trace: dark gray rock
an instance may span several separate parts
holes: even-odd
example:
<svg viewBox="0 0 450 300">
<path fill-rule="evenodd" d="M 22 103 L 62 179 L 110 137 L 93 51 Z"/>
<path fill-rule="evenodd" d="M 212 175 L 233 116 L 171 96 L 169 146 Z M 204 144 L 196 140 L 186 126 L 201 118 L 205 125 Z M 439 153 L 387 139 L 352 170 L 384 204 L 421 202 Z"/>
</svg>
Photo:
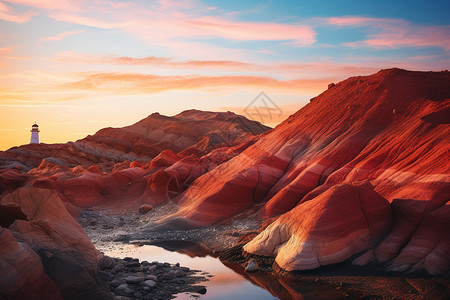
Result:
<svg viewBox="0 0 450 300">
<path fill-rule="evenodd" d="M 102 270 L 108 269 L 112 269 L 117 265 L 116 261 L 112 258 L 108 256 L 103 256 L 99 261 L 98 263 L 98 267 Z"/>
<path fill-rule="evenodd" d="M 155 281 L 151 280 L 147 280 L 143 282 L 143 285 L 150 288 L 154 288 L 158 285 L 157 284 Z"/>
<path fill-rule="evenodd" d="M 125 278 L 125 282 L 129 284 L 137 284 L 145 280 L 145 277 L 141 276 L 128 276 Z"/>
</svg>

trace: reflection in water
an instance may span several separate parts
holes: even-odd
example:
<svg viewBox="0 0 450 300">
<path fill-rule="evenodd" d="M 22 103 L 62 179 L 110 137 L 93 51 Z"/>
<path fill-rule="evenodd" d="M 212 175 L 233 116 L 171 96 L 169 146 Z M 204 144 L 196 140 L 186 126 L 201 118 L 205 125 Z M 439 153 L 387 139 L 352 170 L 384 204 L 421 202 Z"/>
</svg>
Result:
<svg viewBox="0 0 450 300">
<path fill-rule="evenodd" d="M 231 299 L 235 300 L 264 299 L 339 299 L 345 297 L 331 286 L 314 284 L 295 280 L 291 280 L 275 277 L 269 274 L 261 272 L 251 273 L 246 273 L 240 265 L 228 264 L 224 265 L 219 259 L 215 258 L 211 252 L 206 248 L 196 243 L 188 242 L 174 242 L 165 242 L 154 245 L 136 246 L 138 245 L 121 245 L 114 249 L 104 251 L 106 255 L 110 256 L 123 258 L 127 256 L 139 258 L 141 260 L 175 263 L 179 262 L 182 266 L 186 266 L 192 269 L 201 270 L 212 275 L 207 282 L 201 283 L 207 287 L 207 295 L 201 295 L 200 298 L 207 299 Z M 187 294 L 179 294 L 176 299 L 193 299 L 191 295 Z"/>
</svg>

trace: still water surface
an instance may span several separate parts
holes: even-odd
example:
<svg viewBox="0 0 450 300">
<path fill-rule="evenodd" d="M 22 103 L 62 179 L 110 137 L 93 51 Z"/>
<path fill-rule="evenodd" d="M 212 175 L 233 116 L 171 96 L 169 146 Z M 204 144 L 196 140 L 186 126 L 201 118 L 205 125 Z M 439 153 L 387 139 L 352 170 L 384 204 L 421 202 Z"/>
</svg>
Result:
<svg viewBox="0 0 450 300">
<path fill-rule="evenodd" d="M 118 245 L 118 248 L 104 251 L 106 255 L 110 256 L 123 258 L 127 256 L 149 261 L 167 262 L 173 264 L 178 263 L 189 268 L 206 272 L 209 280 L 200 284 L 206 286 L 207 292 L 205 295 L 195 294 L 195 298 L 220 300 L 219 299 L 247 300 L 254 299 L 338 299 L 343 298 L 341 294 L 332 287 L 297 281 L 288 280 L 279 278 L 260 272 L 249 274 L 245 273 L 240 266 L 225 266 L 218 258 L 212 257 L 206 249 L 197 244 L 176 242 L 172 243 L 168 242 L 161 246 L 147 245 L 142 246 L 132 245 Z M 191 294 L 178 294 L 176 299 L 194 299 Z"/>
</svg>

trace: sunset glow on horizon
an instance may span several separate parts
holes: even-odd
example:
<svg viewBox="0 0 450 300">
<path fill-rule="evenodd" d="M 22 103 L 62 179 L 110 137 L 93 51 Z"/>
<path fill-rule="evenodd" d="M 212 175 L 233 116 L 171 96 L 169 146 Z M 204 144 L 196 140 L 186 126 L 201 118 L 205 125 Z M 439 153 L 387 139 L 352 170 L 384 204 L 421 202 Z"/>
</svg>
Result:
<svg viewBox="0 0 450 300">
<path fill-rule="evenodd" d="M 274 126 L 309 102 L 311 98 L 325 90 L 330 82 L 338 82 L 351 76 L 368 75 L 385 68 L 399 67 L 411 70 L 438 71 L 450 68 L 450 4 L 446 1 L 379 1 L 370 4 L 359 1 L 324 1 L 317 3 L 301 1 L 239 1 L 161 0 L 157 1 L 61 0 L 0 0 L 0 150 L 29 143 L 31 126 L 35 121 L 40 127 L 40 141 L 44 143 L 60 143 L 80 139 L 105 127 L 120 127 L 132 124 L 154 112 L 172 116 L 186 109 L 217 111 L 232 110 L 239 114 L 263 90 L 282 111 L 283 115 L 267 121 L 267 125 Z"/>
</svg>

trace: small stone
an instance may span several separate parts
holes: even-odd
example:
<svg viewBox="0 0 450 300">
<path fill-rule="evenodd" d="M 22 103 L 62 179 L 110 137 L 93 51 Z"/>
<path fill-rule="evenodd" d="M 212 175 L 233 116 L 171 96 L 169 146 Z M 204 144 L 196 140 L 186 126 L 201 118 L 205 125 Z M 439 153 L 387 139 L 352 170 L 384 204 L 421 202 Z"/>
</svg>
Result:
<svg viewBox="0 0 450 300">
<path fill-rule="evenodd" d="M 156 267 L 158 268 L 156 269 L 160 269 L 165 268 L 165 265 L 162 263 L 157 263 Z"/>
<path fill-rule="evenodd" d="M 149 267 L 148 268 L 147 272 L 151 273 L 155 271 L 157 268 L 157 266 L 155 265 L 153 265 Z"/>
<path fill-rule="evenodd" d="M 133 295 L 134 297 L 139 298 L 143 296 L 144 295 L 140 292 L 135 292 Z"/>
<path fill-rule="evenodd" d="M 131 257 L 125 257 L 123 260 L 127 262 L 130 262 L 134 259 Z"/>
<path fill-rule="evenodd" d="M 189 272 L 190 270 L 190 268 L 186 267 L 181 267 L 181 271 L 182 270 L 185 272 Z"/>
<path fill-rule="evenodd" d="M 136 268 L 141 266 L 142 265 L 138 262 L 130 262 L 126 264 L 127 267 L 132 268 Z"/>
<path fill-rule="evenodd" d="M 113 280 L 109 283 L 111 287 L 114 287 L 115 288 L 121 285 L 122 283 L 120 280 L 116 279 Z"/>
<path fill-rule="evenodd" d="M 157 285 L 157 283 L 155 281 L 151 280 L 145 280 L 143 283 L 144 286 L 151 288 L 155 288 Z"/>
<path fill-rule="evenodd" d="M 153 208 L 153 206 L 148 204 L 145 204 L 141 206 L 138 211 L 140 212 L 138 213 L 145 214 L 152 210 Z"/>
<path fill-rule="evenodd" d="M 119 294 L 124 296 L 129 295 L 135 292 L 131 289 L 129 287 L 127 284 L 122 284 L 115 288 L 115 292 Z"/>
<path fill-rule="evenodd" d="M 253 272 L 258 271 L 259 267 L 257 263 L 254 259 L 251 259 L 247 264 L 246 268 L 245 269 L 246 272 Z"/>
<path fill-rule="evenodd" d="M 207 290 L 205 287 L 201 287 L 200 289 L 196 291 L 197 293 L 202 294 L 206 294 Z"/>
<path fill-rule="evenodd" d="M 174 273 L 175 276 L 177 277 L 181 277 L 186 276 L 186 273 L 184 271 L 180 270 L 176 270 Z"/>
<path fill-rule="evenodd" d="M 147 261 L 142 261 L 141 264 L 145 266 L 147 266 L 151 264 Z"/>
<path fill-rule="evenodd" d="M 149 291 L 152 289 L 146 286 L 142 289 L 145 291 Z"/>
<path fill-rule="evenodd" d="M 125 279 L 125 282 L 129 284 L 137 284 L 145 280 L 145 277 L 129 276 L 128 275 Z"/>
<path fill-rule="evenodd" d="M 98 222 L 96 218 L 93 218 L 89 220 L 89 224 L 92 225 L 94 225 Z"/>
<path fill-rule="evenodd" d="M 157 281 L 157 277 L 154 275 L 148 275 L 144 278 L 146 278 L 146 280 L 150 280 Z"/>
<path fill-rule="evenodd" d="M 163 280 L 170 280 L 174 278 L 174 275 L 169 272 L 169 273 L 162 274 L 159 278 Z"/>
<path fill-rule="evenodd" d="M 113 269 L 116 265 L 117 264 L 115 260 L 112 258 L 108 256 L 104 256 L 99 260 L 98 265 L 98 267 L 102 270 L 109 269 Z"/>
</svg>

